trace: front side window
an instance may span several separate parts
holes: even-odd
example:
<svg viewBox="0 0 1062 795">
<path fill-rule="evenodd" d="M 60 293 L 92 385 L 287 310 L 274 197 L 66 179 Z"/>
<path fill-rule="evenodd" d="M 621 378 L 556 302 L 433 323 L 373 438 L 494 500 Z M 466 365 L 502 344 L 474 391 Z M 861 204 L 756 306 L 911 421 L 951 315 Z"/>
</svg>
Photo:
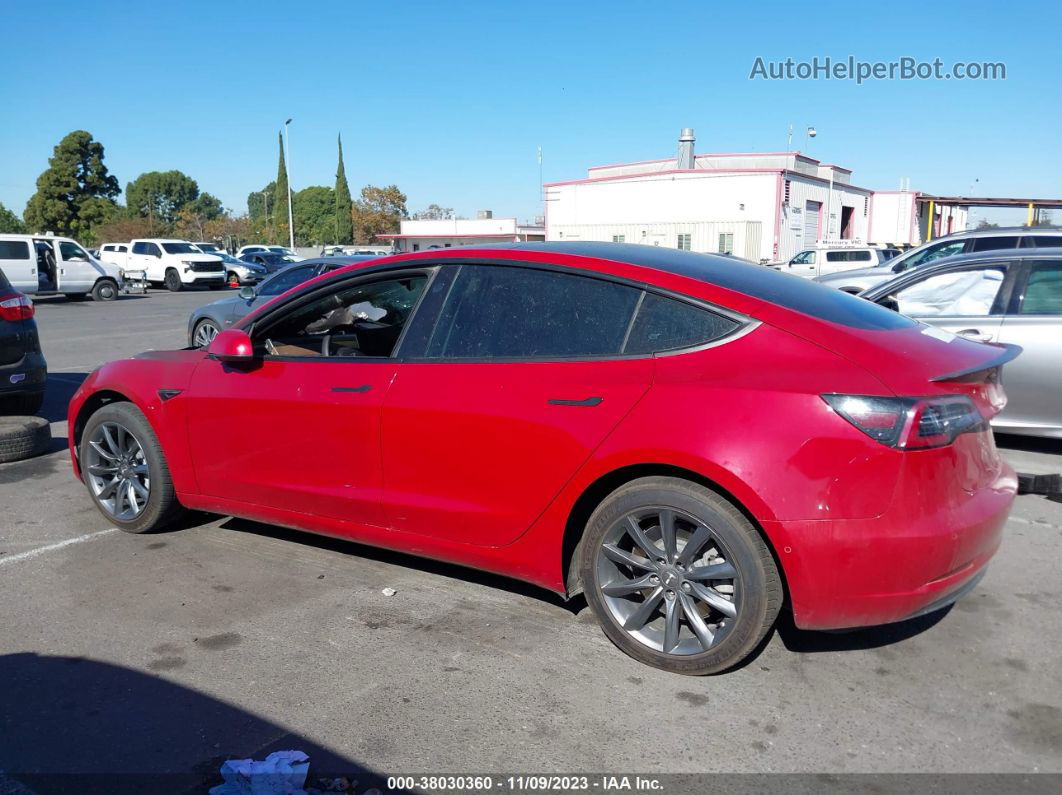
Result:
<svg viewBox="0 0 1062 795">
<path fill-rule="evenodd" d="M 599 279 L 531 268 L 491 266 L 463 266 L 444 305 L 427 349 L 427 356 L 434 358 L 556 358 L 619 354 L 640 293 L 637 289 Z"/>
<path fill-rule="evenodd" d="M 156 257 L 161 257 L 161 252 L 159 248 L 156 244 L 149 243 L 145 245 L 145 249 L 144 253 L 151 256 Z"/>
<path fill-rule="evenodd" d="M 1020 314 L 1049 315 L 1062 315 L 1062 263 L 1056 262 L 1033 263 L 1020 309 Z"/>
<path fill-rule="evenodd" d="M 67 241 L 61 241 L 59 244 L 60 254 L 63 261 L 89 261 L 89 255 L 75 243 Z"/>
<path fill-rule="evenodd" d="M 900 313 L 915 317 L 938 316 L 979 317 L 989 315 L 1002 286 L 1005 270 L 1000 267 L 956 271 L 933 275 L 894 293 Z"/>
<path fill-rule="evenodd" d="M 268 325 L 257 337 L 255 344 L 265 356 L 329 358 L 386 357 L 393 355 L 403 328 L 414 310 L 428 278 L 423 273 L 337 288 L 321 297 L 293 309 L 275 322 Z"/>
<path fill-rule="evenodd" d="M 790 264 L 797 265 L 811 265 L 815 264 L 815 251 L 810 250 L 801 252 L 795 256 L 790 260 Z"/>
</svg>

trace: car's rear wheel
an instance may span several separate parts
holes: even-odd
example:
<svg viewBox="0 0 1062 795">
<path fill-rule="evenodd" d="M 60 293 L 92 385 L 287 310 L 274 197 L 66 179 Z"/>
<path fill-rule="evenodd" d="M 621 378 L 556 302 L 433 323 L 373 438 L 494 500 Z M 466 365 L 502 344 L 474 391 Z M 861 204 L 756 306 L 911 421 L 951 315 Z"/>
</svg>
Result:
<svg viewBox="0 0 1062 795">
<path fill-rule="evenodd" d="M 193 345 L 197 348 L 207 348 L 220 331 L 214 322 L 207 320 L 203 320 L 196 325 L 193 334 Z"/>
<path fill-rule="evenodd" d="M 93 500 L 102 514 L 119 528 L 129 533 L 143 533 L 164 527 L 184 512 L 177 500 L 166 461 L 158 440 L 143 414 L 132 403 L 120 402 L 103 406 L 89 418 L 82 435 L 79 456 L 83 479 Z"/>
<path fill-rule="evenodd" d="M 118 296 L 119 292 L 117 283 L 109 279 L 102 279 L 97 281 L 93 288 L 92 293 L 93 300 L 102 302 L 115 300 Z"/>
<path fill-rule="evenodd" d="M 639 661 L 672 672 L 699 676 L 723 672 L 742 662 L 766 636 L 778 615 L 782 599 L 781 581 L 770 550 L 747 518 L 730 501 L 702 486 L 678 478 L 654 477 L 633 480 L 610 495 L 591 516 L 581 546 L 580 573 L 586 598 L 608 637 L 622 650 Z"/>
<path fill-rule="evenodd" d="M 183 286 L 180 276 L 176 270 L 171 268 L 166 271 L 165 278 L 165 285 L 168 290 L 172 292 L 180 292 Z"/>
</svg>

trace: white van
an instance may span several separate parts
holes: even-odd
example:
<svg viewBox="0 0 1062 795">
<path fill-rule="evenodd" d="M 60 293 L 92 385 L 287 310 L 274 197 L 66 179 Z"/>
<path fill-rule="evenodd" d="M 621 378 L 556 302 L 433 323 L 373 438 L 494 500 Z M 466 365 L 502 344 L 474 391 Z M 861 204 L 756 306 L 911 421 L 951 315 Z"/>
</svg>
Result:
<svg viewBox="0 0 1062 795">
<path fill-rule="evenodd" d="M 774 265 L 779 270 L 808 278 L 812 278 L 853 269 L 871 267 L 878 265 L 899 254 L 899 249 L 869 245 L 831 245 L 825 244 L 800 251 L 787 262 Z"/>
<path fill-rule="evenodd" d="M 101 301 L 115 300 L 123 286 L 123 274 L 118 266 L 97 260 L 72 239 L 46 235 L 0 234 L 0 268 L 15 289 L 26 294 L 35 295 L 63 294 L 72 299 L 81 299 L 91 294 L 94 300 Z"/>
</svg>

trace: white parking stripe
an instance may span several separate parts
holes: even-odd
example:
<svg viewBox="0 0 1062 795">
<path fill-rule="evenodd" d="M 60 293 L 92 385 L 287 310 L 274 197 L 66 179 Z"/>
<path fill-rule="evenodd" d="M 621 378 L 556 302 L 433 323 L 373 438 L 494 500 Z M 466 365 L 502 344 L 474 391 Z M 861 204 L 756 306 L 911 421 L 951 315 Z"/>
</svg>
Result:
<svg viewBox="0 0 1062 795">
<path fill-rule="evenodd" d="M 0 557 L 0 566 L 37 557 L 48 552 L 84 542 L 103 535 L 117 532 L 119 528 L 109 528 L 69 539 L 9 556 Z"/>
</svg>

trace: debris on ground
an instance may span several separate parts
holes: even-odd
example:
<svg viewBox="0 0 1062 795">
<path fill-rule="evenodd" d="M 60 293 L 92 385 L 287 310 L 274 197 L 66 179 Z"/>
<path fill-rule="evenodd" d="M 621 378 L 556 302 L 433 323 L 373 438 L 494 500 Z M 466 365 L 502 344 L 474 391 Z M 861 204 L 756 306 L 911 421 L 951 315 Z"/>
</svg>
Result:
<svg viewBox="0 0 1062 795">
<path fill-rule="evenodd" d="M 1062 502 L 1062 475 L 1056 474 L 1037 475 L 1022 473 L 1018 473 L 1018 494 L 1040 494 L 1053 501 Z"/>
<path fill-rule="evenodd" d="M 397 590 L 390 587 L 386 587 L 382 589 L 381 593 L 385 596 L 389 597 L 393 596 L 397 594 Z"/>
<path fill-rule="evenodd" d="M 262 761 L 248 759 L 228 760 L 223 763 L 220 770 L 224 783 L 209 789 L 210 795 L 307 795 L 303 788 L 309 767 L 309 757 L 299 750 L 272 752 Z"/>
</svg>

